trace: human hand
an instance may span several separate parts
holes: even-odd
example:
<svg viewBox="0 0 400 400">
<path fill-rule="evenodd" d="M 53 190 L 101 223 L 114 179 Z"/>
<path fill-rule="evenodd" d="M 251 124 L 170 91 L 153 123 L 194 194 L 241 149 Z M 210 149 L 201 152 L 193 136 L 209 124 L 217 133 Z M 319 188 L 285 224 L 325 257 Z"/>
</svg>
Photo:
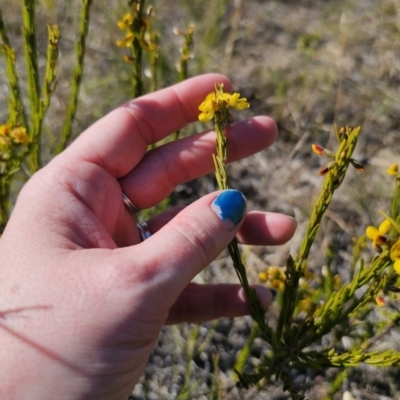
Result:
<svg viewBox="0 0 400 400">
<path fill-rule="evenodd" d="M 245 243 L 271 245 L 283 243 L 292 236 L 296 225 L 292 218 L 272 213 L 250 212 L 232 229 L 228 229 L 211 207 L 219 192 L 207 195 L 185 208 L 170 210 L 147 221 L 153 236 L 141 243 L 134 216 L 122 203 L 122 190 L 139 209 L 150 208 L 170 194 L 177 185 L 212 171 L 215 133 L 206 132 L 165 145 L 146 153 L 148 146 L 196 119 L 200 102 L 213 88 L 215 83 L 223 82 L 229 92 L 230 82 L 223 76 L 211 74 L 198 77 L 128 103 L 118 108 L 86 130 L 70 147 L 30 179 L 21 192 L 11 218 L 0 241 L 0 294 L 0 360 L 3 368 L 0 377 L 0 397 L 10 399 L 126 399 L 140 376 L 164 324 L 185 321 L 203 321 L 223 316 L 235 316 L 247 314 L 249 310 L 239 285 L 197 285 L 189 282 L 222 251 L 237 233 L 240 240 Z M 229 162 L 248 156 L 269 146 L 276 137 L 276 125 L 267 116 L 234 123 L 229 129 Z M 273 299 L 269 289 L 259 286 L 256 290 L 263 305 L 267 307 Z"/>
</svg>

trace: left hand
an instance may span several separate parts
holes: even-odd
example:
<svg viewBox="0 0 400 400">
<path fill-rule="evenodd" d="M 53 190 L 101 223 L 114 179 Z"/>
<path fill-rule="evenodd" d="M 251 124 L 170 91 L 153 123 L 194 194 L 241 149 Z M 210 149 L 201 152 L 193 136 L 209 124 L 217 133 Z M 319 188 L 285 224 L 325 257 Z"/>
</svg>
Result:
<svg viewBox="0 0 400 400">
<path fill-rule="evenodd" d="M 147 152 L 148 145 L 156 142 L 196 119 L 200 102 L 213 88 L 215 83 L 224 83 L 226 90 L 230 89 L 230 82 L 223 76 L 212 74 L 198 77 L 130 102 L 118 108 L 89 128 L 64 152 L 31 178 L 22 190 L 11 218 L 0 241 L 1 298 L 0 345 L 0 397 L 6 399 L 126 399 L 140 376 L 164 324 L 185 321 L 203 321 L 224 316 L 236 316 L 250 313 L 240 285 L 194 285 L 190 281 L 222 251 L 237 233 L 242 242 L 272 245 L 284 242 L 292 236 L 296 225 L 292 218 L 272 213 L 251 212 L 229 231 L 210 207 L 218 193 L 211 193 L 182 210 L 170 210 L 147 221 L 153 236 L 141 243 L 134 217 L 122 202 L 122 190 L 140 210 L 153 206 L 170 194 L 177 185 L 212 171 L 215 133 L 210 131 L 188 137 Z M 228 128 L 230 161 L 248 156 L 269 146 L 276 137 L 276 125 L 268 117 L 258 117 L 236 123 Z M 256 290 L 264 307 L 272 301 L 270 290 L 258 285 Z"/>
</svg>

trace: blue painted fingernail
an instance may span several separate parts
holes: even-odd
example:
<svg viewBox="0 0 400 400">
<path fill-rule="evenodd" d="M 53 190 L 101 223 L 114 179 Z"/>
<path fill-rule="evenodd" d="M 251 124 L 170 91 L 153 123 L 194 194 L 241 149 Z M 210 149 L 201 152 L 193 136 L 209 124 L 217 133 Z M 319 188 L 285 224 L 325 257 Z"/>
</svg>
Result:
<svg viewBox="0 0 400 400">
<path fill-rule="evenodd" d="M 242 220 L 246 210 L 246 200 L 244 196 L 241 192 L 236 190 L 229 189 L 220 193 L 215 199 L 211 205 L 211 208 L 214 212 L 222 221 L 226 227 L 228 231 L 233 230 Z"/>
<path fill-rule="evenodd" d="M 275 289 L 269 288 L 270 291 L 272 295 L 272 300 L 274 301 L 276 298 L 278 293 Z"/>
</svg>

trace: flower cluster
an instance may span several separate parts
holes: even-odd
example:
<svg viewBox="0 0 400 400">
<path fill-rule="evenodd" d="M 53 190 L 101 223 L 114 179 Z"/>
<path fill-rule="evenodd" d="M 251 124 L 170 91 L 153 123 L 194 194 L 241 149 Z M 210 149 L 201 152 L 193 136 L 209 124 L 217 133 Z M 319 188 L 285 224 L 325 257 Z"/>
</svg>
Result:
<svg viewBox="0 0 400 400">
<path fill-rule="evenodd" d="M 117 40 L 116 43 L 118 47 L 131 47 L 133 43 L 135 35 L 134 34 L 131 30 L 131 27 L 133 23 L 133 17 L 131 13 L 126 13 L 123 17 L 117 24 L 120 30 L 125 31 L 126 31 L 125 38 L 121 40 Z"/>
<path fill-rule="evenodd" d="M 333 161 L 329 162 L 320 169 L 318 174 L 321 176 L 326 174 L 326 173 L 337 165 L 338 157 L 335 153 L 317 144 L 312 144 L 312 148 L 313 152 L 319 156 L 324 156 L 333 159 Z M 347 127 L 342 127 L 337 133 L 339 144 L 342 141 L 347 139 L 349 135 L 353 128 Z M 357 171 L 361 172 L 365 171 L 363 165 L 358 161 L 350 157 L 349 162 Z M 339 156 L 342 157 L 342 154 Z"/>
<path fill-rule="evenodd" d="M 151 17 L 153 8 L 149 8 L 148 12 L 139 17 L 139 13 L 133 7 L 133 11 L 125 14 L 121 20 L 117 22 L 119 29 L 125 32 L 125 38 L 116 41 L 117 47 L 128 48 L 132 47 L 136 37 L 141 48 L 147 51 L 153 51 L 157 50 L 157 44 L 153 41 L 149 32 L 147 32 L 150 26 L 149 18 Z M 130 56 L 124 56 L 124 59 L 129 62 L 133 62 Z"/>
<path fill-rule="evenodd" d="M 276 266 L 271 266 L 264 271 L 259 273 L 259 279 L 263 282 L 267 283 L 268 286 L 279 291 L 279 292 L 283 292 L 283 290 L 285 286 L 285 272 L 283 268 L 280 268 Z"/>
<path fill-rule="evenodd" d="M 24 145 L 30 143 L 30 138 L 27 132 L 25 127 L 19 126 L 10 126 L 9 124 L 0 125 L 0 148 L 5 148 L 9 147 L 13 144 L 19 144 Z"/>
<path fill-rule="evenodd" d="M 224 92 L 223 85 L 216 85 L 215 91 L 207 95 L 206 99 L 200 104 L 199 109 L 201 112 L 197 118 L 202 122 L 206 122 L 210 121 L 213 117 L 221 115 L 228 113 L 230 108 L 233 108 L 238 111 L 241 111 L 250 107 L 249 103 L 248 103 L 246 98 L 241 98 L 239 93 L 235 93 L 231 94 Z"/>
<path fill-rule="evenodd" d="M 380 212 L 385 218 L 378 227 L 372 226 L 368 226 L 366 230 L 366 237 L 372 241 L 372 247 L 381 254 L 386 248 L 390 258 L 393 263 L 392 265 L 394 273 L 389 278 L 389 280 L 383 292 L 388 291 L 398 293 L 400 289 L 396 283 L 399 279 L 400 271 L 400 227 L 395 216 L 390 217 L 390 216 L 381 211 Z M 397 192 L 399 188 L 399 180 L 400 176 L 397 163 L 393 163 L 386 171 L 387 174 L 396 177 L 396 188 Z M 376 303 L 380 306 L 385 306 L 384 292 L 375 297 Z M 397 208 L 398 204 L 394 207 Z"/>
</svg>

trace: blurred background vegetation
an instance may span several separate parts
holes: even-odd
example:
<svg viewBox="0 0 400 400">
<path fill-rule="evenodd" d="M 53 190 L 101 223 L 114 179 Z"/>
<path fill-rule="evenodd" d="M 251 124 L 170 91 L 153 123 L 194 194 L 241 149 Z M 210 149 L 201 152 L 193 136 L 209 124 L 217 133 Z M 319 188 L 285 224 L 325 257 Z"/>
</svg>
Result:
<svg viewBox="0 0 400 400">
<path fill-rule="evenodd" d="M 346 263 L 351 257 L 354 237 L 364 233 L 366 225 L 379 225 L 378 209 L 387 209 L 392 180 L 384 172 L 394 162 L 400 162 L 400 0 L 275 0 L 217 0 L 154 0 L 145 4 L 155 6 L 151 24 L 159 34 L 158 87 L 170 85 L 180 79 L 177 69 L 183 37 L 174 33 L 174 28 L 184 31 L 192 22 L 195 26 L 194 47 L 187 66 L 189 76 L 212 71 L 225 73 L 231 78 L 234 88 L 250 101 L 252 107 L 244 113 L 243 118 L 259 114 L 272 115 L 279 127 L 279 138 L 271 148 L 230 167 L 231 185 L 242 190 L 249 200 L 249 209 L 261 209 L 294 215 L 299 225 L 295 237 L 287 244 L 278 248 L 245 247 L 244 251 L 250 282 L 259 282 L 258 273 L 271 266 L 284 266 L 287 255 L 295 253 L 304 232 L 312 205 L 321 185 L 321 179 L 317 174 L 321 160 L 311 154 L 310 144 L 315 142 L 327 147 L 334 147 L 333 124 L 363 127 L 355 157 L 365 165 L 363 176 L 351 171 L 333 201 L 312 251 L 309 267 L 317 277 L 326 261 L 326 249 L 334 249 L 331 268 L 345 280 L 348 273 Z M 240 318 L 233 320 L 225 319 L 202 325 L 187 324 L 165 328 L 144 375 L 134 392 L 133 399 L 288 399 L 279 386 L 260 390 L 239 391 L 234 385 L 235 376 L 232 370 L 252 328 L 251 318 Z M 132 96 L 132 66 L 124 60 L 125 51 L 115 44 L 122 35 L 117 23 L 128 10 L 126 0 L 93 0 L 82 82 L 72 133 L 75 137 L 94 121 Z M 47 24 L 57 24 L 61 34 L 55 91 L 43 126 L 42 155 L 45 164 L 54 156 L 68 107 L 82 1 L 78 0 L 38 0 L 36 8 L 36 29 L 41 80 L 44 72 L 47 41 Z M 351 394 L 354 399 L 398 399 L 400 388 L 398 369 L 373 370 L 369 367 L 353 368 L 340 385 L 335 400 Z M 26 72 L 23 56 L 21 1 L 15 0 L 0 0 L 0 6 L 11 43 L 15 50 L 17 69 L 22 83 L 23 97 L 27 97 Z M 308 399 L 323 399 L 329 392 L 334 371 L 309 371 L 292 377 L 305 389 Z M 171 199 L 172 204 L 186 204 L 217 187 L 211 176 L 178 187 Z M 205 272 L 196 278 L 200 282 L 237 282 L 226 254 L 222 254 Z M 0 124 L 8 120 L 6 98 L 9 94 L 4 61 L 0 58 Z M 250 367 L 257 365 L 264 346 L 256 340 L 245 364 Z M 394 328 L 382 346 L 399 350 L 400 334 Z M 181 134 L 202 130 L 201 124 L 196 123 Z M 145 78 L 145 88 L 150 90 L 152 80 Z M 148 78 L 152 72 L 146 65 L 143 72 Z M 269 318 L 275 318 L 273 307 Z"/>
</svg>

